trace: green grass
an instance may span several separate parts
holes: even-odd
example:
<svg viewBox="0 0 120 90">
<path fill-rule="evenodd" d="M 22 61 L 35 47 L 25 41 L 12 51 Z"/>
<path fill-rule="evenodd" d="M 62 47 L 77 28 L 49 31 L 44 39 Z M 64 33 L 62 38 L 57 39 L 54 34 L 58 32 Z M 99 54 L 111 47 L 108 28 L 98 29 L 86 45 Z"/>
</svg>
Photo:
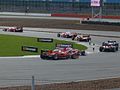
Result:
<svg viewBox="0 0 120 90">
<path fill-rule="evenodd" d="M 8 35 L 4 35 L 0 34 L 0 56 L 18 56 L 29 55 L 33 55 L 40 54 L 41 49 L 53 49 L 55 48 L 55 44 L 58 43 L 72 43 L 74 48 L 76 48 L 80 50 L 84 50 L 88 48 L 82 45 L 76 44 L 71 42 L 59 40 L 55 40 L 55 38 L 53 43 L 37 42 L 37 38 L 33 37 L 26 37 L 20 36 Z M 33 46 L 38 48 L 38 52 L 36 53 L 37 52 L 32 52 L 22 51 L 21 48 L 23 46 Z"/>
</svg>

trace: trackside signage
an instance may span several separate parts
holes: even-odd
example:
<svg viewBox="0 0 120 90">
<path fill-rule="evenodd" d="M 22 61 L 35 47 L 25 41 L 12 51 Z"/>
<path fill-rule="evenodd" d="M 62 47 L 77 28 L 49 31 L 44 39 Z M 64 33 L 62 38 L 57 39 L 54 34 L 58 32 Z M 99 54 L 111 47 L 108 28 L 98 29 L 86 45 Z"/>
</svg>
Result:
<svg viewBox="0 0 120 90">
<path fill-rule="evenodd" d="M 37 41 L 40 42 L 53 42 L 53 39 L 51 38 L 37 38 Z"/>
<path fill-rule="evenodd" d="M 71 44 L 56 44 L 56 47 L 61 48 L 72 48 L 74 46 Z"/>
<path fill-rule="evenodd" d="M 100 5 L 100 0 L 91 0 L 91 6 L 95 6 L 99 7 Z"/>
<path fill-rule="evenodd" d="M 22 51 L 34 52 L 38 52 L 38 48 L 37 47 L 29 46 L 22 46 Z"/>
</svg>

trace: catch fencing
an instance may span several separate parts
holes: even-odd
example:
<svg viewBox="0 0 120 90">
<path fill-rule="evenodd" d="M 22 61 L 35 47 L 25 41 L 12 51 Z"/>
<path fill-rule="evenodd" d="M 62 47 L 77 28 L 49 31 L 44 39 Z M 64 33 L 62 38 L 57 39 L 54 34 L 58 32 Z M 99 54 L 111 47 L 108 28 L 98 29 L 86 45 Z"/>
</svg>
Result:
<svg viewBox="0 0 120 90">
<path fill-rule="evenodd" d="M 63 2 L 57 1 L 57 2 L 49 0 L 44 1 L 40 0 L 0 0 L 0 12 L 19 12 L 34 13 L 71 13 L 86 14 L 91 14 L 92 9 L 90 5 L 90 2 L 85 2 L 79 1 L 81 2 L 77 2 L 74 0 L 70 0 L 73 2 Z M 103 14 L 104 15 L 115 15 L 119 16 L 120 14 L 120 2 L 116 3 L 105 2 L 103 8 L 102 6 Z M 93 10 L 97 12 L 98 12 L 99 8 L 97 7 Z M 110 0 L 106 0 L 108 1 Z"/>
<path fill-rule="evenodd" d="M 0 90 L 107 90 L 116 88 L 120 88 L 120 78 L 102 79 L 98 80 L 80 81 L 82 80 L 78 81 L 72 81 L 56 80 L 39 80 L 34 78 L 34 77 L 33 75 L 31 79 L 0 79 Z"/>
</svg>

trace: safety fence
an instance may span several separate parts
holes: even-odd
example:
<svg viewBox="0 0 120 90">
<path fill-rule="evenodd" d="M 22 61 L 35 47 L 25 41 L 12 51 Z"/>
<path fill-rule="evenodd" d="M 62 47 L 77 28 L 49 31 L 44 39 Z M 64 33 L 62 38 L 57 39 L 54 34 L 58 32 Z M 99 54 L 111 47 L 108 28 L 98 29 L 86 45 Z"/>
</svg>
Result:
<svg viewBox="0 0 120 90">
<path fill-rule="evenodd" d="M 34 78 L 34 77 L 33 75 L 31 79 L 0 79 L 0 90 L 109 90 L 109 89 L 111 90 L 116 88 L 120 88 L 120 78 L 102 79 L 98 80 L 80 81 L 82 80 L 78 81 L 75 81 L 77 80 L 73 81 L 57 80 L 39 80 Z"/>
<path fill-rule="evenodd" d="M 57 0 L 57 2 L 49 0 L 44 1 L 38 0 L 0 0 L 0 12 L 19 12 L 34 13 L 70 13 L 85 14 L 91 14 L 92 9 L 90 5 L 90 2 L 75 2 L 75 0 L 70 0 L 73 2 L 58 2 Z M 119 16 L 120 14 L 120 2 L 116 3 L 105 2 L 102 8 L 103 14 L 104 15 L 115 15 Z M 94 9 L 95 12 L 98 12 L 99 10 L 98 6 L 97 8 L 96 6 Z"/>
</svg>

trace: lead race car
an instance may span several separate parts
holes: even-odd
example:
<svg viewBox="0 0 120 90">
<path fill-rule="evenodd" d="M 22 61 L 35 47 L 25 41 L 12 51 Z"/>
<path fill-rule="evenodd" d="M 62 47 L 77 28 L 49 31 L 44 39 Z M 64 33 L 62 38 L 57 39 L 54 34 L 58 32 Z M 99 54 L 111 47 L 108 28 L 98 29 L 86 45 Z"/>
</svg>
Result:
<svg viewBox="0 0 120 90">
<path fill-rule="evenodd" d="M 4 28 L 3 31 L 14 32 L 23 32 L 23 27 L 10 27 L 8 28 Z"/>
<path fill-rule="evenodd" d="M 85 51 L 81 51 L 81 52 L 77 49 L 73 49 L 71 44 L 57 44 L 55 49 L 53 50 L 41 50 L 40 58 L 41 57 L 43 59 L 51 59 L 55 60 L 62 59 L 75 59 L 79 58 L 80 55 L 84 55 L 85 53 Z"/>
</svg>

